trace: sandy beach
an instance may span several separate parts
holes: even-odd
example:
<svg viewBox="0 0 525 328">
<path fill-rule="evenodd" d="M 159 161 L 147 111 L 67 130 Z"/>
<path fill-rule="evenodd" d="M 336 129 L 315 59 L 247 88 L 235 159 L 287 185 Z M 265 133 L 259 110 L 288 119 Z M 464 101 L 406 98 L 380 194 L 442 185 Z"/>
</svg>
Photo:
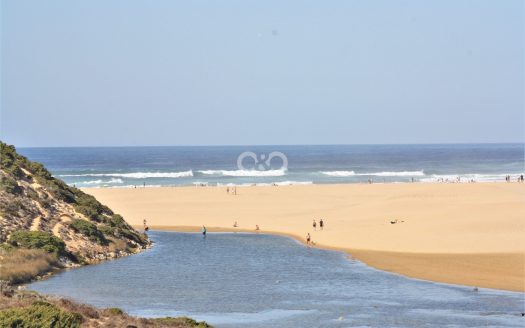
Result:
<svg viewBox="0 0 525 328">
<path fill-rule="evenodd" d="M 376 268 L 422 279 L 457 284 L 525 292 L 525 184 L 510 183 L 432 184 L 415 183 L 411 184 L 368 184 L 237 187 L 237 195 L 228 194 L 225 187 L 173 187 L 128 189 L 108 188 L 83 189 L 122 215 L 131 225 L 140 226 L 146 218 L 151 229 L 195 231 L 205 224 L 209 231 L 254 231 L 256 223 L 263 232 L 287 235 L 302 241 L 309 232 L 317 247 L 347 251 L 352 256 Z M 326 226 L 323 231 L 313 229 L 311 220 L 323 218 Z M 236 220 L 239 228 L 232 228 Z"/>
</svg>

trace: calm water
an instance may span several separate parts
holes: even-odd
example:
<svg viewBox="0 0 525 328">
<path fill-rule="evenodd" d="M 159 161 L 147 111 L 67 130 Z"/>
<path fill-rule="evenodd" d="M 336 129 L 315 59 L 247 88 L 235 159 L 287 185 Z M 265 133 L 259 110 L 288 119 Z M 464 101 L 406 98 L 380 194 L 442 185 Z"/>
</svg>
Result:
<svg viewBox="0 0 525 328">
<path fill-rule="evenodd" d="M 122 308 L 134 315 L 153 317 L 187 315 L 210 323 L 218 327 L 467 327 L 525 327 L 525 319 L 520 314 L 524 309 L 524 294 L 482 289 L 476 293 L 470 288 L 414 280 L 372 269 L 359 262 L 349 260 L 344 253 L 306 248 L 292 239 L 267 235 L 245 234 L 209 234 L 204 240 L 200 234 L 164 232 L 152 232 L 151 237 L 156 243 L 153 249 L 137 255 L 101 264 L 62 272 L 47 280 L 31 284 L 29 288 L 43 293 L 65 295 L 100 307 L 113 306 Z"/>
<path fill-rule="evenodd" d="M 460 145 L 367 145 L 313 146 L 245 146 L 189 147 L 131 147 L 97 148 L 20 148 L 20 152 L 31 159 L 44 163 L 51 172 L 68 183 L 83 187 L 126 187 L 145 184 L 149 186 L 206 184 L 211 185 L 273 184 L 348 183 L 366 182 L 369 178 L 376 182 L 404 182 L 413 181 L 430 182 L 441 178 L 452 180 L 459 176 L 465 181 L 472 179 L 479 181 L 504 181 L 505 175 L 510 174 L 515 178 L 524 172 L 524 144 L 464 144 Z M 238 155 L 250 150 L 258 156 L 257 162 L 262 164 L 261 157 L 275 151 L 282 152 L 288 159 L 288 170 L 281 169 L 283 161 L 276 156 L 265 167 L 256 167 L 254 159 L 246 158 L 241 169 L 237 166 Z"/>
</svg>

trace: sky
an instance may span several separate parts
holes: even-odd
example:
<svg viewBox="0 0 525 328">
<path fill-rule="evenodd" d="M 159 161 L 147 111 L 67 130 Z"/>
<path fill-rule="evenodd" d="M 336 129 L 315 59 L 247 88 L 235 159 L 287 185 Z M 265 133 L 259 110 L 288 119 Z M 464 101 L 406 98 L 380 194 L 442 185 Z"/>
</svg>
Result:
<svg viewBox="0 0 525 328">
<path fill-rule="evenodd" d="M 79 1 L 1 0 L 1 75 L 0 139 L 18 147 L 73 146 L 354 144 L 506 142 L 524 142 L 525 57 L 524 0 L 441 0 L 425 1 L 377 0 L 257 1 L 243 0 L 139 1 L 129 0 Z"/>
</svg>

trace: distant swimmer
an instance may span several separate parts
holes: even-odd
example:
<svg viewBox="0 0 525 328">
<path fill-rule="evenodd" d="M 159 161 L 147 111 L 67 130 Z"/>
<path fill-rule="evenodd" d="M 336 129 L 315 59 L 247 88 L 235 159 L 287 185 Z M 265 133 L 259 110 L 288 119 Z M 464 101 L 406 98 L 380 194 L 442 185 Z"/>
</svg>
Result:
<svg viewBox="0 0 525 328">
<path fill-rule="evenodd" d="M 317 224 L 315 218 L 313 221 L 313 225 L 312 223 L 314 230 L 316 230 Z"/>
<path fill-rule="evenodd" d="M 206 232 L 207 232 L 206 228 L 203 224 L 201 231 L 202 231 L 202 235 L 205 236 L 206 236 Z"/>
<path fill-rule="evenodd" d="M 321 230 L 323 230 L 324 226 L 324 222 L 323 219 L 320 219 L 319 224 Z"/>
<path fill-rule="evenodd" d="M 311 237 L 309 233 L 308 233 L 306 237 L 306 241 L 307 245 L 310 245 L 311 241 Z"/>
</svg>

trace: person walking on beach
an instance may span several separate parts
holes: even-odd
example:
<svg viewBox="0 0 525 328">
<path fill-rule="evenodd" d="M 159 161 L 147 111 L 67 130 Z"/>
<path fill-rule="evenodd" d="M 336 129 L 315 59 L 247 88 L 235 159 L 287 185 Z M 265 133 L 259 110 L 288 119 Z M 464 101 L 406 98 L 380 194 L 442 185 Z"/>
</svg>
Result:
<svg viewBox="0 0 525 328">
<path fill-rule="evenodd" d="M 207 232 L 206 228 L 203 224 L 201 231 L 202 231 L 202 235 L 205 237 L 206 236 L 206 232 Z"/>
<path fill-rule="evenodd" d="M 313 221 L 313 225 L 312 223 L 314 230 L 316 230 L 316 228 L 317 224 L 315 218 Z"/>
<path fill-rule="evenodd" d="M 311 237 L 309 233 L 308 233 L 306 237 L 306 241 L 307 245 L 310 245 L 311 241 Z"/>
<path fill-rule="evenodd" d="M 323 231 L 324 226 L 324 222 L 323 219 L 320 219 L 319 223 L 321 231 L 322 229 Z"/>
</svg>

